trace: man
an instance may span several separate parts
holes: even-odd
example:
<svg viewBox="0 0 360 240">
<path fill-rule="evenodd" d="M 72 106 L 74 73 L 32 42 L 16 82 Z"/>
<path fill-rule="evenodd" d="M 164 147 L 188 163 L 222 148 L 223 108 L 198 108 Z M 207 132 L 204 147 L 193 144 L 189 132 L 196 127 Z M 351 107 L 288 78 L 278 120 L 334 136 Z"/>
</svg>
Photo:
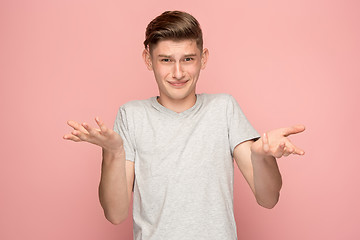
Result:
<svg viewBox="0 0 360 240">
<path fill-rule="evenodd" d="M 146 100 L 128 102 L 120 107 L 114 126 L 114 131 L 106 127 L 100 119 L 96 118 L 99 129 L 72 121 L 67 122 L 75 130 L 63 138 L 77 142 L 86 141 L 102 147 L 103 152 L 102 171 L 99 189 L 99 196 L 106 218 L 115 225 L 127 218 L 132 191 L 134 191 L 133 207 L 134 239 L 237 239 L 233 207 L 233 158 L 251 188 L 258 203 L 263 207 L 270 208 L 274 207 L 278 200 L 282 182 L 276 159 L 291 154 L 303 155 L 304 151 L 292 144 L 286 136 L 304 131 L 303 125 L 269 131 L 260 137 L 245 117 L 234 98 L 226 94 L 196 94 L 196 84 L 201 70 L 205 68 L 209 54 L 207 49 L 203 48 L 202 33 L 199 24 L 195 18 L 189 14 L 177 11 L 167 11 L 150 22 L 146 30 L 145 48 L 143 52 L 143 58 L 148 69 L 154 72 L 160 95 Z"/>
</svg>

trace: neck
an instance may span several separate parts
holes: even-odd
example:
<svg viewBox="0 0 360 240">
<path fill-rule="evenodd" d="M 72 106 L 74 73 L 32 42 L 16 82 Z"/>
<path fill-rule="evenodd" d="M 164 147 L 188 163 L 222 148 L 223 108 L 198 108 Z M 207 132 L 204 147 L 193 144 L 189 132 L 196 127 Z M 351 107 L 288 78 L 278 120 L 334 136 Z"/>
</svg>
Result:
<svg viewBox="0 0 360 240">
<path fill-rule="evenodd" d="M 183 99 L 171 99 L 160 94 L 160 97 L 157 99 L 160 104 L 165 107 L 175 112 L 180 113 L 185 111 L 189 109 L 194 106 L 196 102 L 196 98 L 197 98 L 195 94 L 189 96 Z"/>
</svg>

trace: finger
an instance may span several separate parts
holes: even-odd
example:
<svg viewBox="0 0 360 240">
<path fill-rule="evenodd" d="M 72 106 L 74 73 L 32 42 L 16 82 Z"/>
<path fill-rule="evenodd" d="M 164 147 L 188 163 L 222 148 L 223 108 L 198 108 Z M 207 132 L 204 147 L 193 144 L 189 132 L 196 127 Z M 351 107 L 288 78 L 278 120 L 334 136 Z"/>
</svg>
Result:
<svg viewBox="0 0 360 240">
<path fill-rule="evenodd" d="M 301 149 L 296 147 L 293 153 L 294 154 L 300 155 L 304 155 L 305 153 L 305 151 Z"/>
<path fill-rule="evenodd" d="M 289 156 L 291 153 L 287 151 L 286 152 L 286 148 L 285 151 L 283 155 L 285 157 Z"/>
<path fill-rule="evenodd" d="M 78 130 L 74 130 L 72 133 L 72 135 L 73 135 L 83 141 L 87 141 L 88 137 L 88 134 L 86 134 Z"/>
<path fill-rule="evenodd" d="M 283 133 L 283 135 L 287 137 L 288 136 L 290 135 L 299 133 L 304 131 L 305 130 L 305 126 L 303 125 L 294 125 L 294 126 L 286 128 L 284 128 Z"/>
<path fill-rule="evenodd" d="M 285 145 L 286 147 L 285 143 L 281 142 L 283 143 L 280 143 L 278 147 L 275 151 L 273 155 L 274 157 L 278 158 L 282 157 L 285 151 Z"/>
<path fill-rule="evenodd" d="M 75 121 L 69 120 L 67 123 L 68 125 L 76 130 L 78 130 L 88 134 L 88 131 L 80 124 Z"/>
<path fill-rule="evenodd" d="M 289 154 L 303 155 L 306 153 L 303 150 L 290 143 L 289 143 L 286 148 L 287 148 L 286 152 L 290 153 Z"/>
<path fill-rule="evenodd" d="M 70 140 L 75 142 L 79 142 L 82 140 L 77 137 L 71 134 L 67 134 L 62 137 L 66 140 Z"/>
<path fill-rule="evenodd" d="M 98 134 L 100 130 L 92 127 L 88 124 L 84 122 L 83 124 L 82 122 L 82 125 L 87 131 L 90 135 L 96 135 Z"/>
<path fill-rule="evenodd" d="M 284 157 L 288 156 L 294 152 L 294 148 L 285 146 L 283 156 L 286 156 Z"/>
<path fill-rule="evenodd" d="M 102 133 L 102 134 L 106 135 L 108 133 L 108 129 L 105 125 L 100 119 L 99 117 L 96 117 L 95 120 L 99 127 Z"/>
<path fill-rule="evenodd" d="M 269 145 L 268 137 L 267 133 L 264 133 L 262 139 L 263 146 L 263 150 L 266 154 L 268 152 L 270 148 Z"/>
</svg>

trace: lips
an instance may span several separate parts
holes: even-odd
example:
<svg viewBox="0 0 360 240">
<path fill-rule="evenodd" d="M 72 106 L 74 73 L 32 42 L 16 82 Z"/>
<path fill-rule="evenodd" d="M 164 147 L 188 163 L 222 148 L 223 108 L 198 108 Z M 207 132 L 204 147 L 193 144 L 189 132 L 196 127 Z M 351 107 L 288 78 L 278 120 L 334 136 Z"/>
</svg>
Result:
<svg viewBox="0 0 360 240">
<path fill-rule="evenodd" d="M 189 80 L 184 80 L 186 81 L 174 81 L 170 82 L 170 80 L 168 83 L 173 86 L 176 87 L 181 87 L 185 85 Z"/>
</svg>

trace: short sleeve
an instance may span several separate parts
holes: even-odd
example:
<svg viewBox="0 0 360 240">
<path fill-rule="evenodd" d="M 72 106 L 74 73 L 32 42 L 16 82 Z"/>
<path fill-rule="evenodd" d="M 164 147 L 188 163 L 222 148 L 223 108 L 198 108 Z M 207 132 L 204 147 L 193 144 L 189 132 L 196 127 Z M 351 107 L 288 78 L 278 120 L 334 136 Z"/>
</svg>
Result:
<svg viewBox="0 0 360 240">
<path fill-rule="evenodd" d="M 120 107 L 117 114 L 114 125 L 114 131 L 118 133 L 121 137 L 122 138 L 125 152 L 125 159 L 133 162 L 135 161 L 135 151 L 134 142 L 131 136 L 132 136 L 129 129 L 128 119 L 127 117 L 126 110 L 122 107 Z"/>
<path fill-rule="evenodd" d="M 244 114 L 236 100 L 230 94 L 229 97 L 227 108 L 228 131 L 230 145 L 232 155 L 236 146 L 241 143 L 248 140 L 258 139 L 260 137 L 259 134 L 250 123 Z"/>
</svg>

